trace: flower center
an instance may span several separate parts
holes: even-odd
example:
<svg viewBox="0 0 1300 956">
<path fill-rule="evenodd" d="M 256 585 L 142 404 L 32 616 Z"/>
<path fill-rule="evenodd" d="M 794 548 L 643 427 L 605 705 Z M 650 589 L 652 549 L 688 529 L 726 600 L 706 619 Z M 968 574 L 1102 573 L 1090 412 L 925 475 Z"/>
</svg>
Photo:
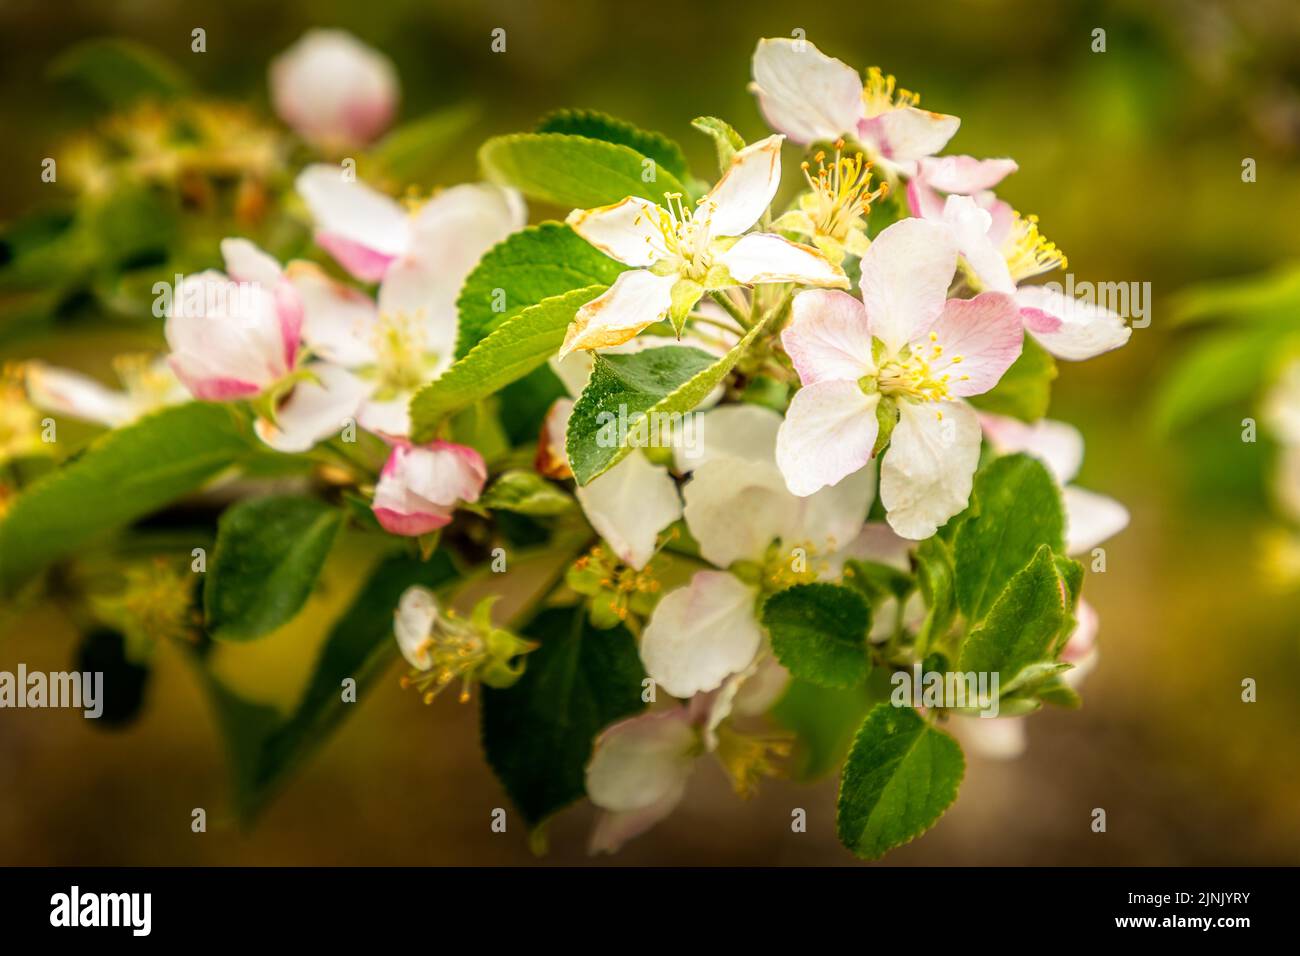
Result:
<svg viewBox="0 0 1300 956">
<path fill-rule="evenodd" d="M 374 333 L 374 347 L 377 358 L 376 369 L 380 384 L 379 395 L 397 395 L 418 387 L 427 379 L 429 368 L 437 362 L 437 356 L 428 350 L 426 334 L 420 317 L 401 313 L 381 315 Z"/>
<path fill-rule="evenodd" d="M 1015 282 L 1059 268 L 1068 267 L 1068 259 L 1055 244 L 1044 237 L 1038 227 L 1038 218 L 1035 214 L 1023 218 L 1018 212 L 1013 214 L 1014 218 L 1010 229 L 1002 244 L 1002 251 L 1012 278 Z"/>
<path fill-rule="evenodd" d="M 826 153 L 820 150 L 813 156 L 819 168 L 815 178 L 810 172 L 811 166 L 807 161 L 800 164 L 811 191 L 814 206 L 809 212 L 813 220 L 818 234 L 843 241 L 852 227 L 861 224 L 862 217 L 869 213 L 871 203 L 887 194 L 889 185 L 883 184 L 873 192 L 870 188 L 872 164 L 859 152 L 850 157 L 843 156 L 844 139 L 835 142 L 835 156 L 830 168 L 825 163 Z"/>
<path fill-rule="evenodd" d="M 899 87 L 894 76 L 885 74 L 880 68 L 872 66 L 867 71 L 862 95 L 865 117 L 871 118 L 896 109 L 916 106 L 920 100 L 920 95 Z"/>
<path fill-rule="evenodd" d="M 471 690 L 470 675 L 490 657 L 486 641 L 467 623 L 450 612 L 440 617 L 420 650 L 428 651 L 431 666 L 423 671 L 415 671 L 401 679 L 402 688 L 414 687 L 419 690 L 425 703 L 429 704 L 458 677 L 464 680 L 459 700 L 463 703 L 469 699 Z"/>
<path fill-rule="evenodd" d="M 152 359 L 149 355 L 140 353 L 128 353 L 115 356 L 112 363 L 115 372 L 132 402 L 141 409 L 152 409 L 163 406 L 175 388 L 176 381 L 166 366 Z"/>
<path fill-rule="evenodd" d="M 674 266 L 676 272 L 700 282 L 707 274 L 711 264 L 709 249 L 710 232 L 709 223 L 713 210 L 712 206 L 706 207 L 706 216 L 700 217 L 684 204 L 684 197 L 679 193 L 667 193 L 665 197 L 665 205 L 658 207 L 659 217 L 658 227 L 669 255 L 669 260 Z"/>
<path fill-rule="evenodd" d="M 875 378 L 875 383 L 882 394 L 923 401 L 943 401 L 951 398 L 950 387 L 952 376 L 946 366 L 961 364 L 963 356 L 955 355 L 947 359 L 947 365 L 937 371 L 933 366 L 943 358 L 944 347 L 938 343 L 936 334 L 931 332 L 928 347 L 918 343 L 904 347 L 899 353 L 881 364 Z M 966 380 L 970 376 L 962 375 L 957 380 Z"/>
</svg>

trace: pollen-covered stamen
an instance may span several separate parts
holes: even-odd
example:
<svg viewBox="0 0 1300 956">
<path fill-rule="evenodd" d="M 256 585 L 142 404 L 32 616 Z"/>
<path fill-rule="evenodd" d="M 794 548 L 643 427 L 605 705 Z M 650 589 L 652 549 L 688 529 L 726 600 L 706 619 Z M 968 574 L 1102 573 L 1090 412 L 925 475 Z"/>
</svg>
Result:
<svg viewBox="0 0 1300 956">
<path fill-rule="evenodd" d="M 788 758 L 792 751 L 793 741 L 792 736 L 781 734 L 759 734 L 741 733 L 725 724 L 717 730 L 718 744 L 716 753 L 738 796 L 747 799 L 754 796 L 762 779 L 782 775 L 782 767 L 778 761 Z"/>
<path fill-rule="evenodd" d="M 711 262 L 709 253 L 710 223 L 716 204 L 706 199 L 700 201 L 701 209 L 692 210 L 684 204 L 684 195 L 677 193 L 666 193 L 664 205 L 656 207 L 658 215 L 657 226 L 668 254 L 668 260 L 677 272 L 688 278 L 702 280 L 708 273 Z M 635 222 L 639 225 L 642 219 L 638 216 Z M 651 243 L 650 237 L 646 237 L 646 242 Z"/>
<path fill-rule="evenodd" d="M 944 347 L 937 341 L 937 335 L 931 331 L 928 344 L 917 343 L 904 347 L 898 354 L 882 363 L 875 380 L 881 393 L 922 401 L 945 401 L 952 397 L 950 389 L 953 382 L 967 380 L 969 375 L 955 373 L 952 368 L 963 361 L 963 355 L 944 356 Z"/>
<path fill-rule="evenodd" d="M 872 66 L 867 70 L 862 94 L 865 116 L 871 118 L 896 109 L 917 106 L 920 101 L 920 95 L 899 87 L 894 76 L 885 74 L 879 67 Z"/>
<path fill-rule="evenodd" d="M 1002 251 L 1012 279 L 1017 282 L 1059 268 L 1065 269 L 1068 265 L 1068 259 L 1055 244 L 1044 237 L 1038 228 L 1038 217 L 1034 215 L 1022 217 L 1017 211 L 1007 235 L 1002 244 Z"/>
<path fill-rule="evenodd" d="M 383 313 L 374 328 L 372 344 L 376 355 L 376 371 L 380 384 L 380 392 L 401 393 L 417 387 L 426 381 L 429 367 L 437 359 L 428 352 L 427 335 L 420 317 L 401 313 Z"/>
<path fill-rule="evenodd" d="M 871 203 L 887 194 L 889 185 L 883 184 L 874 191 L 870 189 L 872 164 L 859 152 L 849 156 L 843 156 L 844 139 L 835 142 L 835 158 L 829 167 L 825 164 L 826 154 L 820 150 L 813 156 L 819 167 L 815 177 L 811 172 L 811 164 L 806 161 L 800 165 L 813 197 L 814 207 L 810 212 L 818 234 L 843 241 L 851 227 L 870 211 Z"/>
<path fill-rule="evenodd" d="M 112 361 L 113 368 L 129 397 L 143 407 L 153 407 L 164 403 L 175 387 L 175 378 L 162 366 L 145 353 L 127 353 L 118 355 Z"/>
<path fill-rule="evenodd" d="M 400 682 L 404 690 L 413 687 L 421 692 L 424 703 L 429 704 L 458 678 L 463 682 L 459 699 L 462 703 L 469 700 L 474 682 L 473 674 L 490 656 L 486 643 L 482 637 L 462 619 L 449 612 L 440 617 L 432 632 L 418 650 L 422 654 L 427 653 L 431 665 L 425 670 L 412 669 Z"/>
</svg>

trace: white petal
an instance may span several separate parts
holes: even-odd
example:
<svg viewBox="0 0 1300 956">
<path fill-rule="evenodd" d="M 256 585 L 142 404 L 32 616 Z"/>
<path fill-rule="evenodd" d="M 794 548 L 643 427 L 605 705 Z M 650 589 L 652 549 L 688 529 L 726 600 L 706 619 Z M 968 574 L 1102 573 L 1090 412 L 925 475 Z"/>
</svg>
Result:
<svg viewBox="0 0 1300 956">
<path fill-rule="evenodd" d="M 413 392 L 401 392 L 392 397 L 381 400 L 370 399 L 364 402 L 358 412 L 358 423 L 366 432 L 390 439 L 407 438 L 411 430 L 409 407 Z"/>
<path fill-rule="evenodd" d="M 28 395 L 32 403 L 42 410 L 70 416 L 81 420 L 115 427 L 129 422 L 135 412 L 127 394 L 109 388 L 89 377 L 73 371 L 49 366 L 37 361 L 26 364 L 26 380 Z"/>
<path fill-rule="evenodd" d="M 960 252 L 983 287 L 991 291 L 1014 292 L 1015 286 L 1006 259 L 998 245 L 991 239 L 992 215 L 967 195 L 950 195 L 944 204 L 942 220 L 951 226 Z"/>
<path fill-rule="evenodd" d="M 665 211 L 650 201 L 637 197 L 628 197 L 615 204 L 584 210 L 574 209 L 566 219 L 567 224 L 584 239 L 605 254 L 618 261 L 634 267 L 646 267 L 668 256 L 660 221 L 666 216 Z"/>
<path fill-rule="evenodd" d="M 1126 508 L 1114 499 L 1070 485 L 1064 488 L 1062 493 L 1067 519 L 1066 554 L 1075 555 L 1086 553 L 1126 527 L 1129 522 L 1129 514 Z"/>
<path fill-rule="evenodd" d="M 982 756 L 992 759 L 1013 759 L 1022 755 L 1027 748 L 1025 718 L 990 718 L 976 717 L 957 720 L 955 726 L 962 741 Z"/>
<path fill-rule="evenodd" d="M 621 560 L 637 569 L 643 568 L 655 552 L 658 533 L 682 516 L 682 507 L 675 482 L 665 467 L 652 464 L 640 451 L 634 451 L 607 472 L 588 484 L 577 488 L 576 494 L 590 523 Z"/>
<path fill-rule="evenodd" d="M 927 111 L 913 107 L 903 107 L 891 110 L 864 122 L 860 131 L 867 130 L 865 140 L 874 142 L 886 158 L 898 164 L 911 165 L 923 158 L 933 156 L 941 150 L 956 132 L 960 124 L 959 117 Z"/>
<path fill-rule="evenodd" d="M 457 330 L 458 314 L 455 302 L 459 287 L 447 284 L 447 277 L 431 264 L 414 257 L 405 257 L 394 262 L 386 273 L 379 289 L 377 302 L 380 315 L 387 319 L 408 323 L 419 330 L 422 338 L 420 345 L 427 354 L 437 356 L 439 367 L 447 364 L 454 352 Z"/>
<path fill-rule="evenodd" d="M 797 294 L 793 299 L 791 321 L 781 334 L 781 342 L 792 361 L 803 385 L 834 379 L 856 381 L 875 370 L 871 349 L 871 334 L 862 302 L 846 292 L 826 290 L 809 290 Z"/>
<path fill-rule="evenodd" d="M 1045 419 L 1029 424 L 1012 418 L 980 412 L 979 417 L 986 439 L 999 454 L 1025 453 L 1042 460 L 1059 484 L 1064 485 L 1074 478 L 1082 463 L 1084 451 L 1083 436 L 1076 427 L 1063 422 Z"/>
<path fill-rule="evenodd" d="M 1029 286 L 1020 288 L 1015 297 L 1021 307 L 1031 334 L 1050 352 L 1058 358 L 1075 361 L 1087 359 L 1124 345 L 1129 339 L 1132 330 L 1119 315 L 1108 309 L 1081 299 L 1073 298 L 1047 286 Z M 1057 328 L 1053 331 L 1045 331 L 1040 323 L 1045 319 Z M 1026 310 L 1036 315 L 1039 321 L 1032 321 Z"/>
<path fill-rule="evenodd" d="M 421 206 L 411 221 L 411 243 L 409 255 L 423 263 L 438 279 L 447 292 L 449 302 L 453 305 L 465 280 L 486 252 L 526 224 L 526 211 L 522 198 L 515 190 L 488 183 L 460 184 L 442 191 Z"/>
<path fill-rule="evenodd" d="M 717 262 L 726 267 L 735 281 L 744 285 L 783 282 L 795 282 L 810 285 L 846 289 L 850 284 L 848 278 L 839 267 L 834 265 L 818 250 L 771 234 L 753 233 L 743 237 L 717 258 Z"/>
<path fill-rule="evenodd" d="M 439 609 L 437 599 L 431 591 L 423 587 L 413 586 L 404 591 L 394 614 L 394 633 L 401 652 L 411 666 L 421 670 L 428 670 L 432 665 L 429 643 L 430 635 L 439 618 Z"/>
<path fill-rule="evenodd" d="M 661 687 L 674 697 L 685 698 L 719 687 L 726 677 L 747 667 L 760 647 L 762 632 L 755 618 L 756 593 L 728 572 L 700 571 L 695 574 L 689 585 L 669 593 L 657 605 L 643 634 L 641 656 L 648 674 Z"/>
<path fill-rule="evenodd" d="M 682 798 L 684 790 L 668 792 L 660 801 L 636 810 L 617 812 L 602 811 L 597 816 L 596 823 L 590 838 L 588 852 L 592 854 L 617 852 L 623 844 L 647 831 L 672 813 Z"/>
<path fill-rule="evenodd" d="M 282 273 L 280 265 L 274 258 L 246 239 L 228 238 L 221 241 L 220 246 L 227 274 L 237 282 L 250 282 L 259 284 L 270 291 L 278 281 Z"/>
<path fill-rule="evenodd" d="M 675 707 L 669 710 L 646 714 L 613 725 L 596 740 L 591 760 L 586 769 L 586 790 L 593 803 L 607 810 L 624 813 L 658 803 L 670 794 L 680 794 L 694 765 L 693 752 L 697 743 L 696 732 L 689 722 L 685 708 Z"/>
<path fill-rule="evenodd" d="M 915 329 L 929 328 L 942 312 L 957 262 L 957 248 L 950 228 L 940 223 L 910 218 L 895 223 L 881 232 L 861 260 L 861 287 L 871 332 L 883 341 L 892 354 L 912 339 Z"/>
<path fill-rule="evenodd" d="M 1268 427 L 1281 443 L 1300 444 L 1300 361 L 1292 360 L 1280 372 L 1274 384 L 1266 395 L 1263 404 L 1264 417 Z"/>
<path fill-rule="evenodd" d="M 307 366 L 319 382 L 303 381 L 296 384 L 288 398 L 276 411 L 276 423 L 259 418 L 255 424 L 256 434 L 270 447 L 285 453 L 298 453 L 307 451 L 319 441 L 337 433 L 356 418 L 359 407 L 371 388 L 367 384 L 341 367 L 324 363 Z"/>
<path fill-rule="evenodd" d="M 760 39 L 754 54 L 752 66 L 754 83 L 750 87 L 758 96 L 760 107 L 770 126 L 786 134 L 795 142 L 805 144 L 818 140 L 831 141 L 854 130 L 862 113 L 862 82 L 856 70 L 839 60 L 826 56 L 807 40 L 795 41 L 788 38 Z"/>
<path fill-rule="evenodd" d="M 789 493 L 780 472 L 772 461 L 758 462 L 724 456 L 714 456 L 698 467 L 683 489 L 685 519 L 692 535 L 699 544 L 701 556 L 717 567 L 725 568 L 738 560 L 760 560 L 774 539 L 788 536 L 796 527 L 802 511 L 801 500 Z"/>
<path fill-rule="evenodd" d="M 631 270 L 621 274 L 610 289 L 578 310 L 569 328 L 559 354 L 561 361 L 574 349 L 592 349 L 618 345 L 629 340 L 643 329 L 664 317 L 670 308 L 672 287 L 677 280 L 676 275 L 658 276 L 646 270 Z"/>
<path fill-rule="evenodd" d="M 845 557 L 881 564 L 905 571 L 909 570 L 909 557 L 913 542 L 898 535 L 884 522 L 874 521 L 863 525 L 857 537 L 850 542 L 844 550 Z"/>
<path fill-rule="evenodd" d="M 296 181 L 296 188 L 312 213 L 318 231 L 334 235 L 384 255 L 399 256 L 407 251 L 411 240 L 410 219 L 400 204 L 362 182 L 345 177 L 342 167 L 328 164 L 313 164 L 302 170 Z"/>
<path fill-rule="evenodd" d="M 807 545 L 824 557 L 829 557 L 855 540 L 862 530 L 866 517 L 875 498 L 877 477 L 875 467 L 864 467 L 835 484 L 803 499 L 803 511 L 799 519 L 797 530 L 788 536 L 791 543 Z"/>
<path fill-rule="evenodd" d="M 878 432 L 876 410 L 879 400 L 879 393 L 865 394 L 855 381 L 830 380 L 804 387 L 794 396 L 778 434 L 776 460 L 791 493 L 803 497 L 835 484 L 869 464 Z"/>
<path fill-rule="evenodd" d="M 694 216 L 706 218 L 710 237 L 738 236 L 752 226 L 769 206 L 779 186 L 781 170 L 780 153 L 783 135 L 774 135 L 745 147 L 734 155 L 729 166 L 713 188 L 699 203 Z"/>
<path fill-rule="evenodd" d="M 699 440 L 697 449 L 677 448 L 675 452 L 675 466 L 679 472 L 688 472 L 711 460 L 722 458 L 737 459 L 747 462 L 774 464 L 777 433 L 783 417 L 776 410 L 749 403 L 722 406 L 709 411 L 699 418 Z"/>
<path fill-rule="evenodd" d="M 1018 170 L 1017 162 L 1008 158 L 1000 158 L 979 160 L 969 156 L 957 155 L 925 158 L 918 161 L 918 177 L 931 187 L 947 193 L 970 195 L 991 189 L 1007 176 Z"/>
<path fill-rule="evenodd" d="M 317 355 L 332 362 L 355 368 L 376 362 L 375 345 L 378 315 L 374 301 L 361 291 L 337 281 L 313 263 L 291 262 L 286 271 L 289 280 L 297 290 L 303 305 L 303 339 Z"/>
<path fill-rule="evenodd" d="M 980 449 L 980 426 L 974 411 L 962 402 L 914 403 L 904 402 L 899 405 L 900 416 L 882 463 L 880 493 L 890 526 L 902 537 L 917 540 L 928 538 L 951 517 L 963 510 L 968 502 Z"/>
</svg>

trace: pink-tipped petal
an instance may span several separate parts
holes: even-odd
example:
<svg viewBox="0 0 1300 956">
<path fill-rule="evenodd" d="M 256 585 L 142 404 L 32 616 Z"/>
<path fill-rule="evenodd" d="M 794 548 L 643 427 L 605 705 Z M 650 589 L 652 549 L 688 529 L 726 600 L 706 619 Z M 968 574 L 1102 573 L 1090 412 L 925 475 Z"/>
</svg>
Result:
<svg viewBox="0 0 1300 956">
<path fill-rule="evenodd" d="M 930 336 L 919 338 L 912 346 L 927 356 L 934 376 L 947 377 L 949 394 L 960 397 L 982 394 L 993 388 L 1020 355 L 1023 342 L 1023 328 L 1015 301 L 1004 293 L 988 292 L 967 300 L 950 299 L 938 320 L 930 330 Z"/>
<path fill-rule="evenodd" d="M 981 159 L 963 155 L 937 157 L 932 156 L 918 160 L 918 177 L 931 187 L 946 193 L 970 195 L 993 188 L 1007 176 L 1019 170 L 1017 163 L 1009 158 Z"/>
<path fill-rule="evenodd" d="M 928 330 L 943 311 L 949 286 L 956 268 L 957 248 L 950 228 L 941 223 L 911 218 L 890 225 L 878 235 L 861 260 L 861 287 L 871 333 L 883 341 L 892 354 L 912 339 L 916 330 Z"/>
<path fill-rule="evenodd" d="M 1013 418 L 981 412 L 979 417 L 986 440 L 998 454 L 1026 453 L 1041 460 L 1049 469 L 1058 483 L 1064 485 L 1074 478 L 1082 463 L 1084 451 L 1083 437 L 1077 428 L 1064 422 L 1044 419 L 1029 424 Z"/>
<path fill-rule="evenodd" d="M 825 55 L 809 41 L 778 38 L 760 40 L 753 56 L 751 90 L 757 95 L 762 113 L 772 128 L 784 133 L 795 143 L 807 144 L 817 140 L 831 141 L 854 130 L 862 112 L 862 82 L 856 70 L 839 60 Z"/>
<path fill-rule="evenodd" d="M 856 381 L 875 369 L 871 351 L 871 336 L 864 307 L 860 300 L 842 291 L 810 290 L 797 294 L 793 300 L 791 321 L 781 335 L 782 345 L 792 361 L 804 387 L 826 380 Z"/>
<path fill-rule="evenodd" d="M 778 434 L 776 449 L 776 461 L 790 492 L 798 497 L 806 497 L 857 472 L 869 463 L 878 432 L 876 412 L 880 397 L 878 393 L 865 394 L 855 381 L 829 380 L 801 388 L 792 400 Z"/>
<path fill-rule="evenodd" d="M 1031 333 L 1040 344 L 1058 358 L 1075 361 L 1091 358 L 1126 344 L 1131 335 L 1131 329 L 1117 313 L 1086 300 L 1067 296 L 1061 291 L 1044 286 L 1027 286 L 1017 291 L 1016 299 Z M 1052 319 L 1057 323 L 1055 329 L 1050 328 Z"/>
</svg>

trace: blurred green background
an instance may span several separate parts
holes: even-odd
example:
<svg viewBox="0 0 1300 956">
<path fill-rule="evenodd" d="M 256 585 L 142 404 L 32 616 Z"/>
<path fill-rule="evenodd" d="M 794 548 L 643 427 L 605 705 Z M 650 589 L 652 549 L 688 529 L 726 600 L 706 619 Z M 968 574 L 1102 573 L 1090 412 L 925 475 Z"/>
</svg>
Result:
<svg viewBox="0 0 1300 956">
<path fill-rule="evenodd" d="M 1259 539 L 1268 529 L 1268 444 L 1242 444 L 1239 413 L 1208 419 L 1171 442 L 1154 437 L 1147 421 L 1159 378 L 1192 338 L 1171 327 L 1170 297 L 1192 282 L 1253 273 L 1299 257 L 1300 9 L 1293 1 L 1097 3 L 990 0 L 874 5 L 857 3 L 523 2 L 248 3 L 0 2 L 0 218 L 10 220 L 49 198 L 39 162 L 96 114 L 46 77 L 49 63 L 78 39 L 110 35 L 134 38 L 177 62 L 202 90 L 264 107 L 266 62 L 311 26 L 343 26 L 394 58 L 402 78 L 404 118 L 466 100 L 481 108 L 470 137 L 448 155 L 440 176 L 447 184 L 475 176 L 475 147 L 488 135 L 526 128 L 542 113 L 561 106 L 598 108 L 678 139 L 702 175 L 712 172 L 712 144 L 688 127 L 694 115 L 724 116 L 751 140 L 765 130 L 746 86 L 755 40 L 801 29 L 825 51 L 860 67 L 877 63 L 923 95 L 922 105 L 963 117 L 952 152 L 1016 158 L 1022 168 L 999 191 L 1023 212 L 1038 212 L 1044 232 L 1068 253 L 1076 280 L 1151 282 L 1152 322 L 1124 349 L 1076 367 L 1063 362 L 1051 413 L 1080 425 L 1089 447 L 1079 484 L 1124 500 L 1133 514 L 1130 529 L 1108 544 L 1108 572 L 1089 576 L 1085 592 L 1102 616 L 1100 667 L 1084 683 L 1084 710 L 1031 717 L 1028 755 L 1008 764 L 972 756 L 958 803 L 928 836 L 886 857 L 892 864 L 1294 864 L 1300 862 L 1300 599 L 1271 585 L 1260 569 Z M 248 834 L 229 824 L 222 748 L 199 688 L 178 651 L 161 649 L 144 718 L 123 734 L 102 733 L 71 712 L 0 711 L 0 864 L 533 863 L 520 825 L 492 834 L 491 809 L 509 804 L 478 752 L 476 708 L 445 697 L 428 709 L 397 689 L 395 670 Z M 742 805 L 714 767 L 702 767 L 678 813 L 612 860 L 622 864 L 852 863 L 834 838 L 834 780 L 809 788 L 776 781 Z M 343 607 L 362 574 L 336 563 L 307 615 L 270 639 L 230 654 L 222 669 L 252 696 L 290 702 L 321 639 L 320 623 Z M 66 668 L 77 636 L 58 606 L 44 605 L 18 619 L 0 642 L 0 670 Z M 70 342 L 33 336 L 4 346 L 0 360 L 39 356 L 103 374 L 110 356 L 143 336 L 107 324 Z M 550 863 L 582 862 L 591 811 L 585 806 L 564 813 L 552 828 Z M 209 832 L 190 833 L 191 808 L 208 808 Z M 790 833 L 790 808 L 808 809 L 808 833 Z M 1258 681 L 1258 703 L 1240 702 L 1242 678 Z M 192 28 L 207 30 L 207 53 L 190 53 Z M 1094 807 L 1107 809 L 1108 832 L 1090 831 Z M 507 52 L 491 53 L 490 31 L 507 30 Z M 1243 158 L 1257 160 L 1258 182 L 1241 182 Z M 1092 53 L 1092 30 L 1106 29 L 1106 53 Z"/>
</svg>

